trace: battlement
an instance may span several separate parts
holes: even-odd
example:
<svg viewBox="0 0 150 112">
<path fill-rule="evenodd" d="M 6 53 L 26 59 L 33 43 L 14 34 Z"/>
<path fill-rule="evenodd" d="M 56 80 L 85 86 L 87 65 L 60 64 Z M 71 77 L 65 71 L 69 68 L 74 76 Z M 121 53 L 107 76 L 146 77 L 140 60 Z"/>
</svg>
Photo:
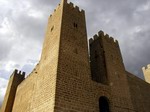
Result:
<svg viewBox="0 0 150 112">
<path fill-rule="evenodd" d="M 12 75 L 11 76 L 15 75 L 13 74 L 20 76 L 25 77 L 25 72 L 22 72 L 16 69 L 15 69 Z"/>
<path fill-rule="evenodd" d="M 118 41 L 116 40 L 112 37 L 107 34 L 106 33 L 105 35 L 103 31 L 99 31 L 97 35 L 96 33 L 93 37 L 93 38 L 90 39 L 89 42 L 91 44 L 99 38 L 103 39 L 110 43 L 112 43 L 118 45 Z"/>
<path fill-rule="evenodd" d="M 79 7 L 75 5 L 71 2 L 69 3 L 67 3 L 70 7 L 71 8 L 81 13 L 82 13 L 86 12 L 84 10 L 79 8 Z"/>
<path fill-rule="evenodd" d="M 73 2 L 68 3 L 67 0 L 62 0 L 61 3 L 62 4 L 59 4 L 56 8 L 55 10 L 54 8 L 54 12 L 52 13 L 54 13 L 62 6 L 68 6 L 72 9 L 82 14 L 83 14 L 86 12 L 82 9 L 81 9 L 77 6 L 72 3 Z M 51 18 L 53 14 L 51 14 L 50 16 Z"/>
<path fill-rule="evenodd" d="M 150 69 L 150 65 L 149 63 L 146 67 L 142 67 L 143 72 L 144 71 Z"/>
<path fill-rule="evenodd" d="M 51 18 L 53 14 L 60 8 L 61 4 L 59 4 L 54 10 L 52 14 L 50 14 L 50 16 Z"/>
</svg>

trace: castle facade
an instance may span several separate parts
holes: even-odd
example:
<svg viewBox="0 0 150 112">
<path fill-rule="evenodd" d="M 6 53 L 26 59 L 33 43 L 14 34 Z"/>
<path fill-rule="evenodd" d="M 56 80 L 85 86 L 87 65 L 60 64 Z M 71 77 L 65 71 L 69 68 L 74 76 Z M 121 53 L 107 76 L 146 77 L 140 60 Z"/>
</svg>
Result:
<svg viewBox="0 0 150 112">
<path fill-rule="evenodd" d="M 147 82 L 150 82 L 150 67 L 143 69 L 147 83 L 130 73 L 126 71 L 124 65 L 120 50 L 118 41 L 101 31 L 89 40 L 89 52 L 88 49 L 87 34 L 85 18 L 85 14 L 84 10 L 79 10 L 79 6 L 74 6 L 73 3 L 67 3 L 67 0 L 62 0 L 58 6 L 48 20 L 48 24 L 42 51 L 41 59 L 33 71 L 25 79 L 25 72 L 23 72 L 16 70 L 11 75 L 3 103 L 1 108 L 1 112 L 150 112 L 150 84 Z"/>
</svg>

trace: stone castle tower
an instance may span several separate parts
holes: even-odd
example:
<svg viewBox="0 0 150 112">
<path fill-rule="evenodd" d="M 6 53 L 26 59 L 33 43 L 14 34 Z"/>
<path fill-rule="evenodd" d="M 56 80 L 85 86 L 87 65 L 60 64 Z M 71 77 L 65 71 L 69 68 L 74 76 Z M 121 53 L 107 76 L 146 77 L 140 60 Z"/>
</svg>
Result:
<svg viewBox="0 0 150 112">
<path fill-rule="evenodd" d="M 143 72 L 146 82 L 150 83 L 150 64 L 148 65 L 146 66 L 148 67 L 144 67 L 142 68 Z"/>
<path fill-rule="evenodd" d="M 147 83 L 129 73 L 125 70 L 118 42 L 111 37 L 107 33 L 106 35 L 101 31 L 91 39 L 89 41 L 90 57 L 88 52 L 87 33 L 86 29 L 85 14 L 84 10 L 79 10 L 79 7 L 73 5 L 73 3 L 67 3 L 67 0 L 62 0 L 61 2 L 55 10 L 53 14 L 49 17 L 47 30 L 43 47 L 41 58 L 39 62 L 33 71 L 25 79 L 25 72 L 21 73 L 16 70 L 14 72 L 11 76 L 9 82 L 4 100 L 1 110 L 1 112 L 149 112 L 150 108 L 150 99 L 148 94 L 143 94 L 149 91 L 150 93 L 150 85 Z M 147 101 L 143 100 L 147 97 Z"/>
<path fill-rule="evenodd" d="M 21 73 L 21 71 L 18 72 L 18 70 L 14 70 L 14 71 L 10 77 L 8 86 L 7 87 L 7 91 L 5 95 L 5 100 L 4 98 L 3 104 L 1 108 L 1 112 L 11 112 L 12 110 L 12 109 L 14 102 L 16 91 L 19 84 L 24 80 L 25 76 L 25 72 Z"/>
</svg>

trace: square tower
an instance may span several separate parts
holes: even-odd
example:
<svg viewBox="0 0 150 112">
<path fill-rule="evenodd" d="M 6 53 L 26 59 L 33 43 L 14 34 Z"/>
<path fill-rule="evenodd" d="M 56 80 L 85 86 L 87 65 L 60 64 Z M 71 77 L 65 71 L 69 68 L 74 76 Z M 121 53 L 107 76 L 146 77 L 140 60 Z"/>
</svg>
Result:
<svg viewBox="0 0 150 112">
<path fill-rule="evenodd" d="M 111 93 L 114 110 L 112 111 L 117 112 L 127 112 L 129 108 L 130 110 L 132 107 L 132 103 L 130 93 L 129 86 L 122 57 L 118 41 L 113 38 L 107 34 L 103 34 L 105 33 L 103 31 L 99 31 L 98 34 L 94 35 L 94 38 L 92 38 L 89 40 L 90 52 L 90 58 L 91 72 L 92 80 L 93 80 L 106 86 L 108 85 L 109 86 L 111 90 L 110 93 Z M 123 106 L 122 104 L 123 102 Z"/>
<path fill-rule="evenodd" d="M 6 92 L 3 103 L 1 108 L 1 112 L 12 112 L 12 110 L 14 102 L 16 95 L 16 91 L 18 86 L 25 78 L 25 72 L 20 73 L 22 72 L 21 71 L 15 70 L 14 71 L 10 77 Z"/>
<path fill-rule="evenodd" d="M 83 97 L 86 97 L 88 100 L 87 85 L 90 79 L 90 69 L 88 52 L 87 35 L 86 28 L 85 15 L 84 10 L 80 10 L 78 6 L 75 7 L 73 3 L 67 3 L 67 0 L 62 0 L 61 2 L 54 11 L 54 13 L 50 16 L 48 20 L 48 24 L 40 61 L 37 67 L 26 79 L 23 83 L 19 85 L 17 92 L 17 97 L 16 97 L 12 112 L 25 112 L 29 111 L 40 112 L 56 112 L 79 111 L 81 112 L 90 110 L 87 105 L 89 105 Z"/>
</svg>

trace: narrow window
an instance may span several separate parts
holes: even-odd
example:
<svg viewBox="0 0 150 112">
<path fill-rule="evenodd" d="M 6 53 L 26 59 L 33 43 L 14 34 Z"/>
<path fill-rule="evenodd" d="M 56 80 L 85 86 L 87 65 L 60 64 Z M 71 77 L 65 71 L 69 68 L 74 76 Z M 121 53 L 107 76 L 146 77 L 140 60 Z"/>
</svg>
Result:
<svg viewBox="0 0 150 112">
<path fill-rule="evenodd" d="M 78 24 L 76 23 L 73 24 L 74 28 L 78 28 Z"/>
<path fill-rule="evenodd" d="M 77 23 L 76 25 L 76 29 L 78 27 Z"/>
<path fill-rule="evenodd" d="M 54 25 L 51 29 L 51 33 L 53 31 L 54 27 Z"/>
</svg>

